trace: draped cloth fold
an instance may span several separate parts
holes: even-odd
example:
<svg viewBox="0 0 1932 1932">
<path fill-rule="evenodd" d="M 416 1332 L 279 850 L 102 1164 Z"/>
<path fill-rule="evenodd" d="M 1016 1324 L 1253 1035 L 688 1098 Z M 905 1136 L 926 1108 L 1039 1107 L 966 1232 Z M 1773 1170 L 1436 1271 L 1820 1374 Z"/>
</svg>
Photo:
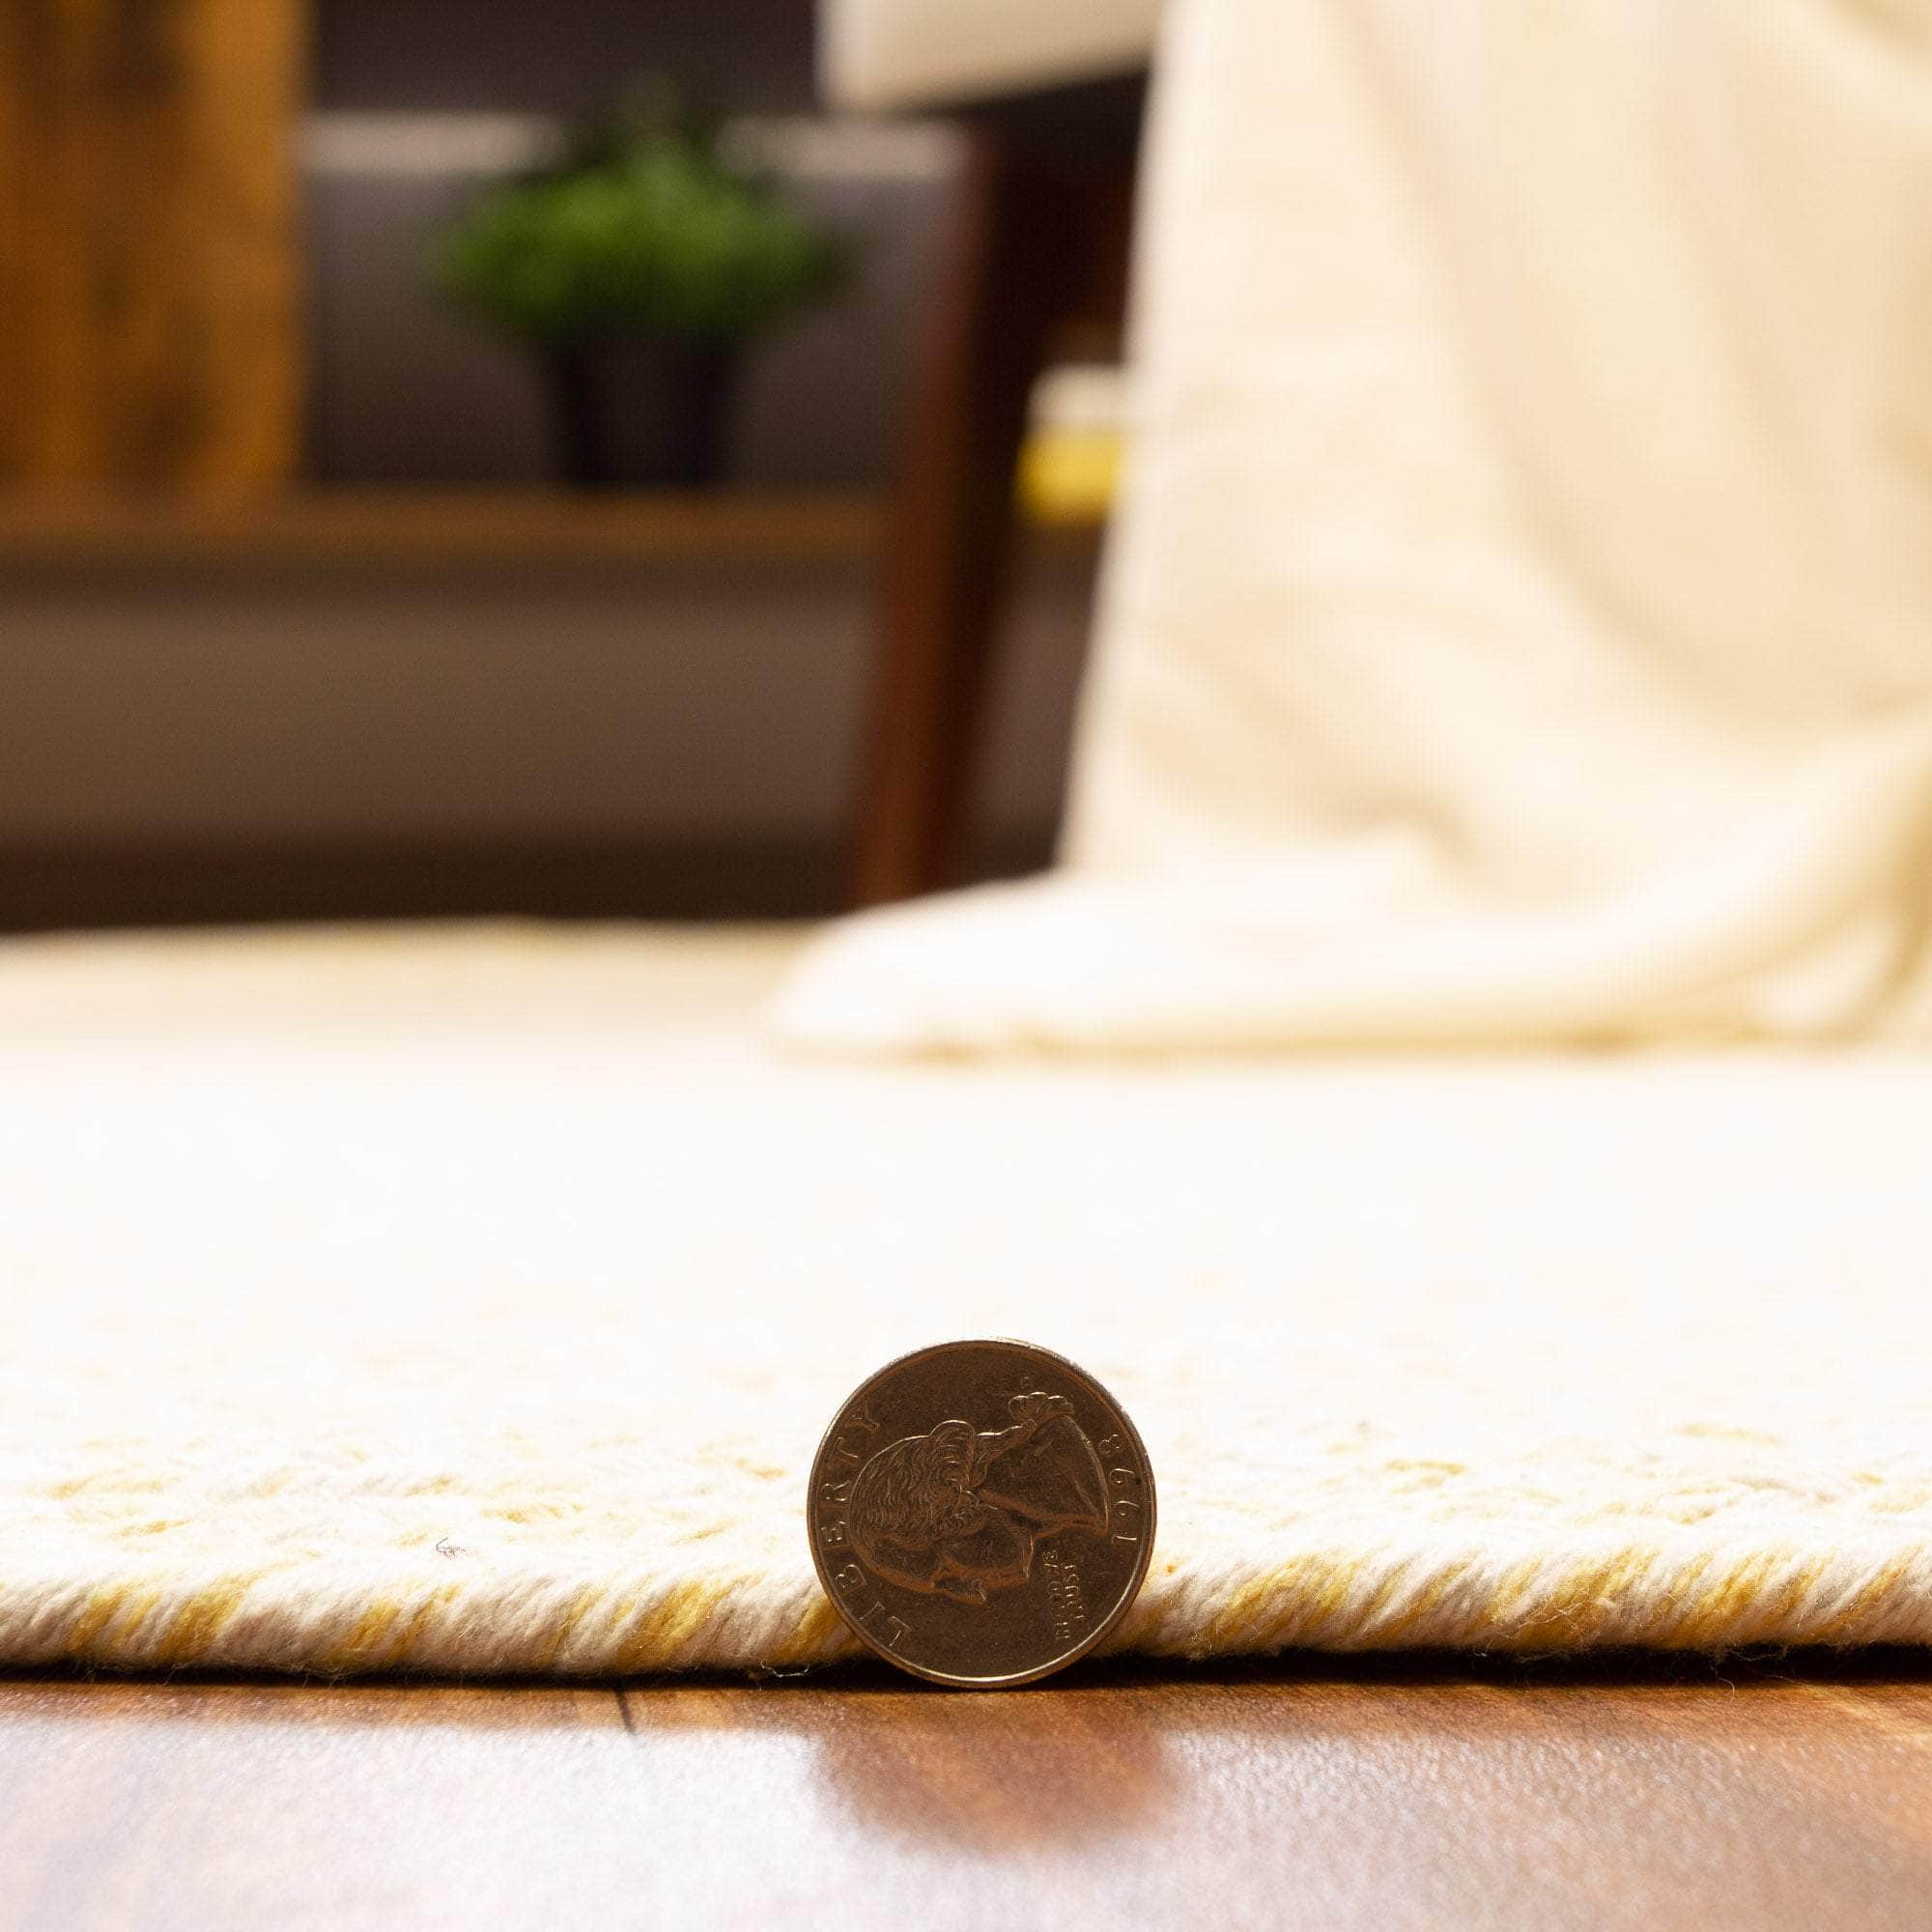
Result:
<svg viewBox="0 0 1932 1932">
<path fill-rule="evenodd" d="M 1043 879 L 860 918 L 827 939 L 778 1006 L 780 1028 L 809 1044 L 861 1050 L 1925 1035 L 1932 1018 L 1932 6 L 1899 0 L 1173 0 L 1157 77 L 1137 280 L 1134 436 L 1081 726 L 1062 867 Z"/>
</svg>

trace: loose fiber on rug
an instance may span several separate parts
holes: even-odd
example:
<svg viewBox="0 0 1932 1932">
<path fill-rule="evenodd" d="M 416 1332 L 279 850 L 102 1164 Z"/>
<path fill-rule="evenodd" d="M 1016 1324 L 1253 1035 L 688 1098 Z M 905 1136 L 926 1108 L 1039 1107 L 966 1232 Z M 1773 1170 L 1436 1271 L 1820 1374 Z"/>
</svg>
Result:
<svg viewBox="0 0 1932 1932">
<path fill-rule="evenodd" d="M 1932 1639 L 1932 1068 L 1923 1058 L 1824 1054 L 838 1065 L 775 1054 L 753 1019 L 790 949 L 772 937 L 498 929 L 14 943 L 0 957 L 0 1662 L 566 1674 L 804 1664 L 851 1653 L 808 1559 L 801 1491 L 820 1428 L 858 1379 L 903 1348 L 969 1333 L 1016 1333 L 1087 1362 L 1137 1418 L 1160 1483 L 1160 1531 L 1147 1585 L 1111 1647 L 1164 1656 L 1434 1645 L 1523 1651 Z"/>
</svg>

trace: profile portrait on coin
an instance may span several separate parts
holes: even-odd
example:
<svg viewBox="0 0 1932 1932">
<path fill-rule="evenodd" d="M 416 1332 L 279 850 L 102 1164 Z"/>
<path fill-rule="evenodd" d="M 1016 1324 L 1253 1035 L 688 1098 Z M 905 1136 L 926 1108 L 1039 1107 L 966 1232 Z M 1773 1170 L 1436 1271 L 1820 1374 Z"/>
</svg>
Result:
<svg viewBox="0 0 1932 1932">
<path fill-rule="evenodd" d="M 913 1590 L 983 1605 L 989 1594 L 1024 1583 L 1031 1575 L 1036 1547 L 1041 1540 L 1070 1529 L 1105 1532 L 1108 1520 L 1105 1481 L 1098 1457 L 1064 1397 L 1037 1391 L 1010 1399 L 1011 1427 L 980 1433 L 965 1420 L 946 1419 L 924 1435 L 903 1436 L 873 1453 L 853 1481 L 848 1516 L 852 1544 L 861 1558 L 886 1579 Z"/>
</svg>

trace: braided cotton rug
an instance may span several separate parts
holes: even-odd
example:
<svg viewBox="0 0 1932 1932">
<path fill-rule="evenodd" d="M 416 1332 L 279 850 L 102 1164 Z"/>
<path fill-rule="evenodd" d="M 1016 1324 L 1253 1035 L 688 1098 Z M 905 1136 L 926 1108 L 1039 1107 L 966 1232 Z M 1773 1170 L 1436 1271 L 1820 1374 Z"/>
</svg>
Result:
<svg viewBox="0 0 1932 1932">
<path fill-rule="evenodd" d="M 905 1346 L 974 1332 L 1018 1333 L 1087 1361 L 1135 1414 L 1162 1484 L 1159 1548 L 1117 1647 L 1169 1655 L 1430 1644 L 1550 1649 L 1932 1639 L 1932 1065 L 1855 1056 L 839 1065 L 776 1057 L 749 1019 L 788 951 L 768 937 L 489 930 L 17 943 L 0 956 L 0 1662 L 566 1673 L 803 1664 L 852 1649 L 815 1583 L 802 1530 L 802 1480 L 820 1427 L 858 1378 Z"/>
</svg>

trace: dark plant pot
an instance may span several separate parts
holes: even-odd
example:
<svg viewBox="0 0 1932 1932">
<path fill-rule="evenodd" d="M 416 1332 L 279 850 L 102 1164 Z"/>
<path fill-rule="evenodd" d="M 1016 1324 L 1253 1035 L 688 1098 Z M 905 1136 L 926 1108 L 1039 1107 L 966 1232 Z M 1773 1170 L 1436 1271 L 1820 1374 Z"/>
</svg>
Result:
<svg viewBox="0 0 1932 1932">
<path fill-rule="evenodd" d="M 562 471 L 569 484 L 585 489 L 648 488 L 698 489 L 715 484 L 720 472 L 726 415 L 739 360 L 734 346 L 664 338 L 626 338 L 564 345 L 548 352 L 547 368 L 556 420 Z"/>
</svg>

